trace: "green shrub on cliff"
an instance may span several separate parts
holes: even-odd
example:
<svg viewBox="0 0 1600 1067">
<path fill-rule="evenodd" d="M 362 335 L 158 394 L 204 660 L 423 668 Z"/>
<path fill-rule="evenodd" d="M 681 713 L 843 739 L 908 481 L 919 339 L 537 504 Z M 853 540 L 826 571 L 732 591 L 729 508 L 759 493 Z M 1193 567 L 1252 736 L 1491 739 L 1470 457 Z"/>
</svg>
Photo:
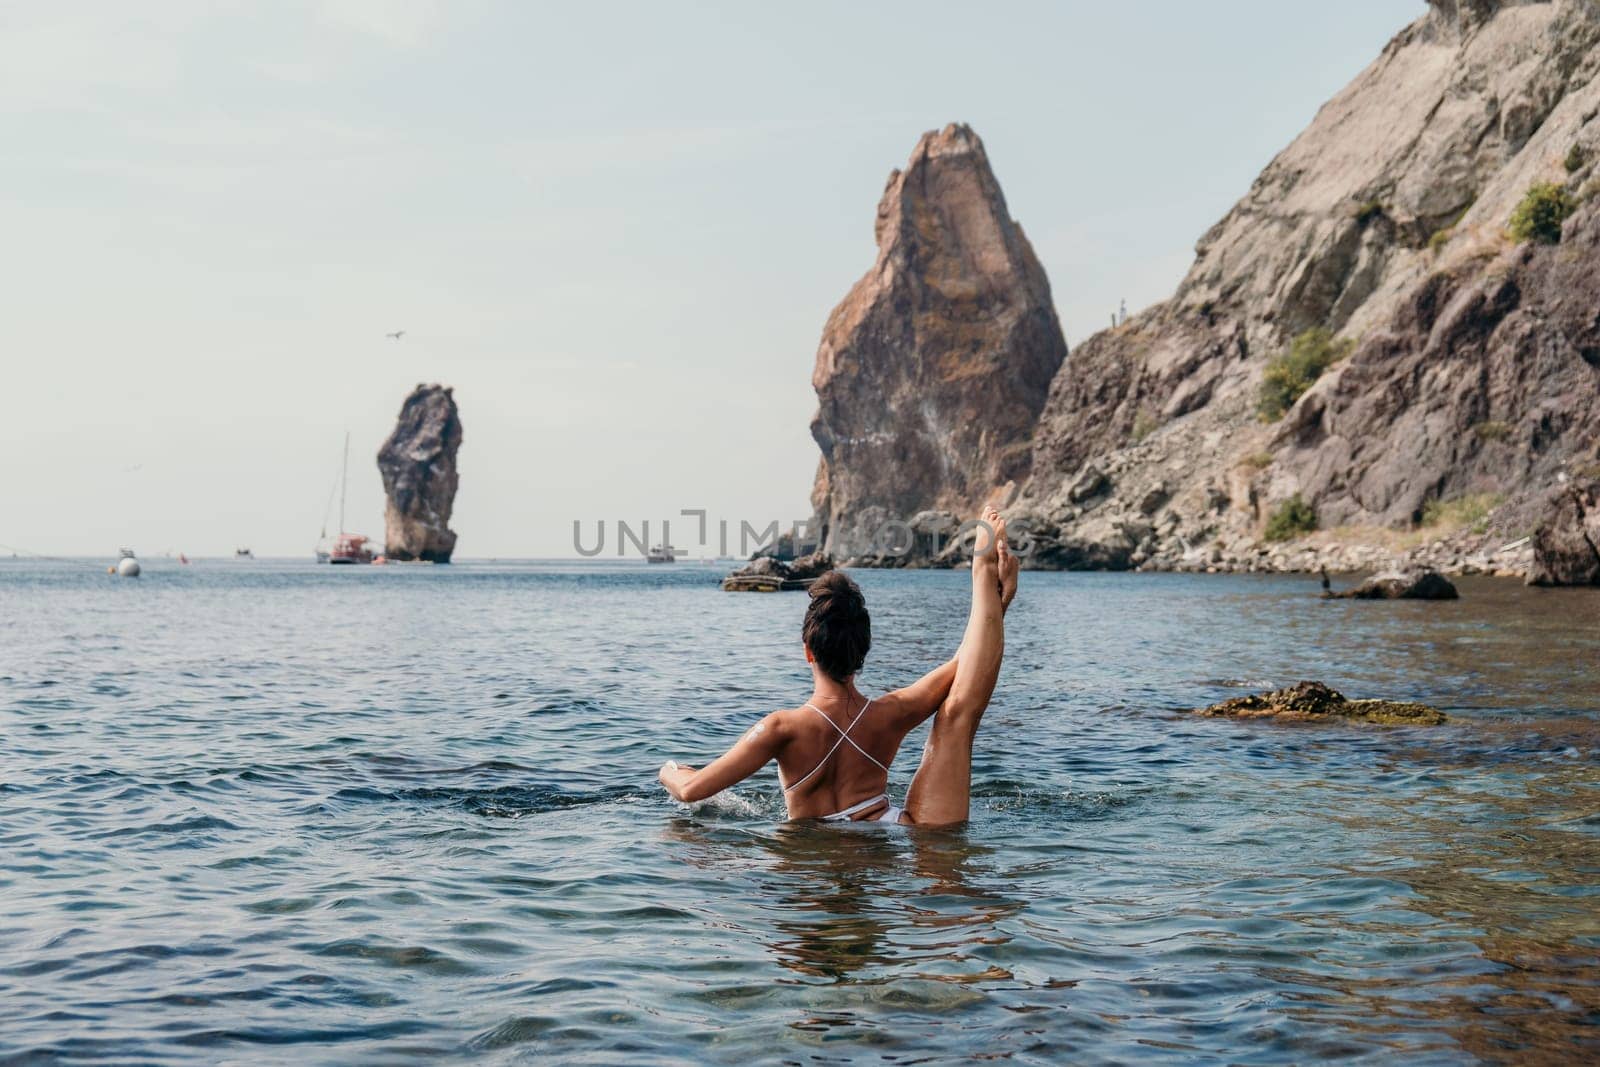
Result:
<svg viewBox="0 0 1600 1067">
<path fill-rule="evenodd" d="M 1536 241 L 1549 244 L 1560 242 L 1562 224 L 1577 208 L 1577 200 L 1562 186 L 1555 183 L 1536 183 L 1530 188 L 1511 216 L 1509 225 L 1511 234 L 1518 241 Z"/>
<path fill-rule="evenodd" d="M 1280 505 L 1270 516 L 1263 535 L 1265 540 L 1275 542 L 1287 541 L 1317 530 L 1317 518 L 1314 508 L 1303 500 L 1300 494 L 1296 493 Z"/>
<path fill-rule="evenodd" d="M 1258 412 L 1263 421 L 1272 422 L 1281 418 L 1329 366 L 1348 355 L 1354 345 L 1353 340 L 1335 337 L 1329 330 L 1318 327 L 1304 331 L 1293 339 L 1289 351 L 1269 360 L 1263 375 L 1257 407 Z"/>
<path fill-rule="evenodd" d="M 1273 461 L 1272 453 L 1263 451 L 1250 454 L 1242 458 L 1241 465 L 1256 470 L 1263 470 L 1271 465 Z"/>
<path fill-rule="evenodd" d="M 1580 144 L 1575 143 L 1570 146 L 1564 160 L 1564 168 L 1569 174 L 1574 173 L 1584 165 L 1585 159 L 1585 152 Z"/>
</svg>

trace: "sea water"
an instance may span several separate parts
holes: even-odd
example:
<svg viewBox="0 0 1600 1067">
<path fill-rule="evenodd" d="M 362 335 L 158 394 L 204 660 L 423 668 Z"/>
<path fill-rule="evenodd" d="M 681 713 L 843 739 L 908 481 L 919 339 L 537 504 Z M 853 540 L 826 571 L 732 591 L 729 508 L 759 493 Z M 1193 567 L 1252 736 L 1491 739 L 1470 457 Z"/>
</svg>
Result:
<svg viewBox="0 0 1600 1067">
<path fill-rule="evenodd" d="M 808 695 L 799 631 L 804 594 L 723 594 L 711 566 L 531 563 L 386 568 L 150 560 L 138 581 L 108 578 L 101 563 L 0 562 L 0 1060 L 350 1063 L 469 1058 L 606 1062 L 1268 1062 L 1338 1057 L 1417 1064 L 1600 1053 L 1600 594 L 1468 579 L 1455 603 L 1320 601 L 1314 578 L 1024 573 L 999 686 L 976 743 L 973 820 L 959 831 L 786 825 L 772 769 L 694 811 L 670 801 L 654 781 L 665 758 L 700 764 L 766 712 Z M 952 654 L 962 631 L 969 578 L 957 572 L 857 572 L 873 613 L 874 647 L 860 684 L 868 694 L 908 683 Z M 1433 702 L 1453 718 L 1434 729 L 1200 720 L 1183 709 L 1303 679 L 1323 680 L 1348 694 Z M 892 768 L 898 798 L 921 752 L 914 734 Z"/>
</svg>

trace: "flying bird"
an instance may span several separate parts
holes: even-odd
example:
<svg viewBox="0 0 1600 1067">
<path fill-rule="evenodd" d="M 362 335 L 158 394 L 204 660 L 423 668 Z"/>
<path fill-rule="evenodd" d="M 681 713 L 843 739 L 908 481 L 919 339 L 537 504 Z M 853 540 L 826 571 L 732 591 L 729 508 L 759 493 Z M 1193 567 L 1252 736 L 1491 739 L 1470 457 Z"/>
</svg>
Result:
<svg viewBox="0 0 1600 1067">
<path fill-rule="evenodd" d="M 400 330 L 388 333 L 385 336 L 390 339 L 398 340 L 401 339 L 406 331 L 404 330 Z"/>
</svg>

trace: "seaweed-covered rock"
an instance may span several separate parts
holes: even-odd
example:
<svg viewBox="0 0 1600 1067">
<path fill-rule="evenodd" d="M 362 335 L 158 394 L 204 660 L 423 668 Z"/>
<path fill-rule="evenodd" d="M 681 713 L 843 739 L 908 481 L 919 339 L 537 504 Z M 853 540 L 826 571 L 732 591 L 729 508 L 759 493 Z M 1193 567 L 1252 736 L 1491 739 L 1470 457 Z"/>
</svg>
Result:
<svg viewBox="0 0 1600 1067">
<path fill-rule="evenodd" d="M 1195 713 L 1206 717 L 1269 718 L 1281 721 L 1330 721 L 1336 719 L 1354 720 L 1387 725 L 1440 725 L 1448 720 L 1438 709 L 1418 703 L 1370 699 L 1351 700 L 1321 682 L 1303 681 L 1279 690 L 1235 698 L 1200 709 L 1195 709 Z"/>
<path fill-rule="evenodd" d="M 1336 592 L 1324 592 L 1326 597 L 1337 599 L 1418 599 L 1441 600 L 1459 598 L 1459 593 L 1453 583 L 1436 571 L 1429 569 L 1415 569 L 1407 571 L 1394 571 L 1371 576 L 1352 589 Z"/>
</svg>

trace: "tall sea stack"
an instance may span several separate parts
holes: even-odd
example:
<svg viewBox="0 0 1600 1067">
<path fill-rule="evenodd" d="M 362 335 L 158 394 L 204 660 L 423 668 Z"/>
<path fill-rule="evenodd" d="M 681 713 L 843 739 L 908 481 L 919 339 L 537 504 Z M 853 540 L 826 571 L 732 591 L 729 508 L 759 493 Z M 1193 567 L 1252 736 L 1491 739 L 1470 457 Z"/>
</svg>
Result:
<svg viewBox="0 0 1600 1067">
<path fill-rule="evenodd" d="M 390 559 L 450 562 L 457 536 L 448 526 L 459 481 L 455 459 L 462 440 L 462 427 L 451 389 L 437 384 L 419 384 L 404 401 L 394 430 L 380 450 L 377 459 L 386 494 L 386 554 Z"/>
<path fill-rule="evenodd" d="M 920 510 L 939 508 L 964 512 L 1027 478 L 1033 429 L 1067 349 L 1051 300 L 1048 280 L 1020 226 L 1012 219 L 979 137 L 965 124 L 922 135 L 904 171 L 892 171 L 876 212 L 877 260 L 830 315 L 817 353 L 813 382 L 820 404 L 810 429 L 822 453 L 812 498 L 823 548 L 847 556 L 855 526 L 911 517 Z"/>
</svg>

